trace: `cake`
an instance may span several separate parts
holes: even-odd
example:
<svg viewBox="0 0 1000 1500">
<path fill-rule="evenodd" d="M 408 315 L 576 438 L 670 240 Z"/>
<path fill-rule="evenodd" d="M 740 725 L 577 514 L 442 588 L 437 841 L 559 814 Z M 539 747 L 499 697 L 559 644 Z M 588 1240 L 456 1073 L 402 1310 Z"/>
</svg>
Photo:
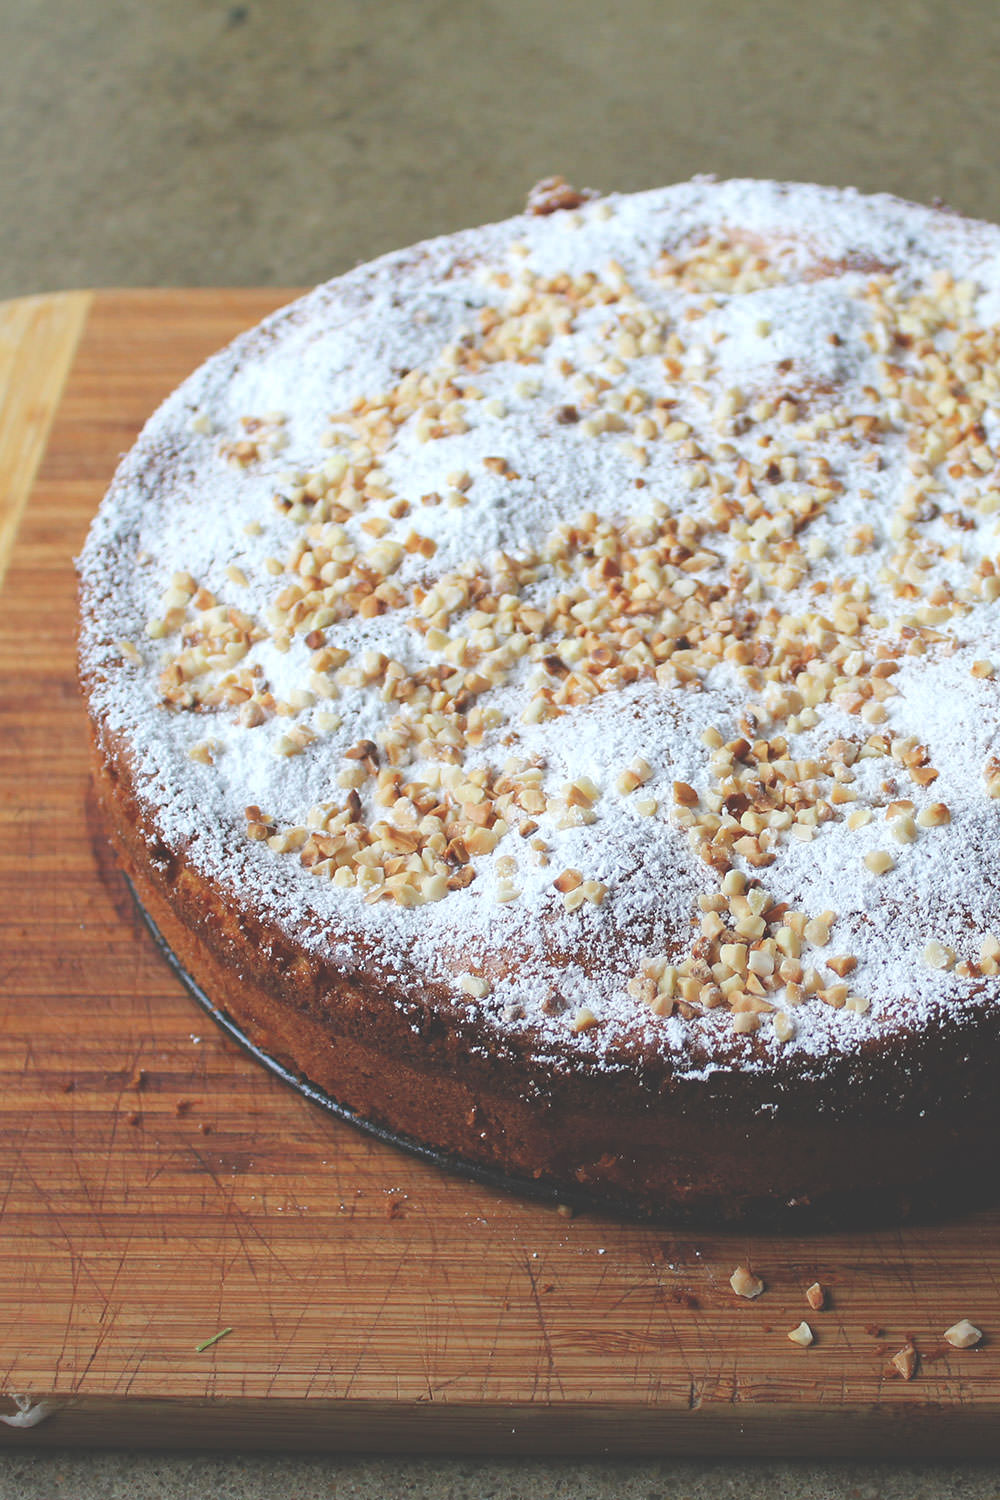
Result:
<svg viewBox="0 0 1000 1500">
<path fill-rule="evenodd" d="M 944 1195 L 963 1203 L 990 1181 L 998 1136 L 1000 684 L 1000 230 L 945 210 L 815 186 L 704 179 L 638 195 L 596 197 L 554 179 L 535 191 L 523 216 L 393 253 L 324 285 L 238 339 L 189 378 L 152 417 L 115 475 L 81 556 L 81 678 L 93 736 L 95 781 L 125 872 L 180 966 L 253 1045 L 356 1117 L 460 1166 L 622 1211 L 678 1220 L 897 1213 Z"/>
</svg>

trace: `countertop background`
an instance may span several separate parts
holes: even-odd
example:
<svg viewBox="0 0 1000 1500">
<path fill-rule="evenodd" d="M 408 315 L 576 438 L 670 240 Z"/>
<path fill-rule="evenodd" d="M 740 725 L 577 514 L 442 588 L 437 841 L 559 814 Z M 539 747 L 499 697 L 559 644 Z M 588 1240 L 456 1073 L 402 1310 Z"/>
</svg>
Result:
<svg viewBox="0 0 1000 1500">
<path fill-rule="evenodd" d="M 0 0 L 0 298 L 83 286 L 308 284 L 406 242 L 517 212 L 531 183 L 552 172 L 600 190 L 638 189 L 704 172 L 820 181 L 945 202 L 969 214 L 1000 220 L 1000 7 L 988 0 L 826 0 L 822 7 L 798 0 L 617 0 L 247 0 Z M 1000 1495 L 1000 1461 L 994 1466 L 869 1465 L 821 1463 L 433 1460 L 49 1453 L 0 1455 L 0 1500 L 228 1497 L 476 1500 L 560 1496 L 584 1500 L 713 1500 L 720 1496 L 800 1500 L 982 1500 Z"/>
</svg>

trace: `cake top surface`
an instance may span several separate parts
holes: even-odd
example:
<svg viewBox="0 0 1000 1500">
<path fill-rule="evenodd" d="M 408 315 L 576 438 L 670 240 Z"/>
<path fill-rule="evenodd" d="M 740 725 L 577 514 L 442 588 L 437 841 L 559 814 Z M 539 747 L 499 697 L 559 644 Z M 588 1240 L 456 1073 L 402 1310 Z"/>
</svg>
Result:
<svg viewBox="0 0 1000 1500">
<path fill-rule="evenodd" d="M 614 1067 L 638 1044 L 668 1057 L 677 1074 L 766 1066 L 779 1053 L 818 1069 L 829 1056 L 995 997 L 1000 971 L 997 829 L 1000 638 L 1000 230 L 936 209 L 812 186 L 704 180 L 648 193 L 595 200 L 551 184 L 523 217 L 394 253 L 319 288 L 212 358 L 165 402 L 120 466 L 82 554 L 82 672 L 100 734 L 124 743 L 156 835 L 243 901 L 262 903 L 289 937 L 346 969 L 363 962 L 390 983 L 414 983 L 501 1031 L 528 1031 L 538 1051 Z"/>
</svg>

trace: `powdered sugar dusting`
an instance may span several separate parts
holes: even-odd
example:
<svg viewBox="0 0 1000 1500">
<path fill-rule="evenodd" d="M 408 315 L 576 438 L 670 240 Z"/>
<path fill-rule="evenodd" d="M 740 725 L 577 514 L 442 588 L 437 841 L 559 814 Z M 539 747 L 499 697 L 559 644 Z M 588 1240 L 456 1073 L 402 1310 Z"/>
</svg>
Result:
<svg viewBox="0 0 1000 1500">
<path fill-rule="evenodd" d="M 1000 625 L 996 603 L 999 387 L 990 358 L 1000 340 L 1000 231 L 888 199 L 800 186 L 700 181 L 429 242 L 329 283 L 210 360 L 157 411 L 117 474 L 80 560 L 84 592 L 83 666 L 93 714 L 109 734 L 125 735 L 161 837 L 242 898 L 261 902 L 304 947 L 349 965 L 360 932 L 385 975 L 415 972 L 504 1028 L 530 1028 L 539 1049 L 607 1066 L 631 1036 L 671 1057 L 678 1073 L 760 1065 L 785 1048 L 812 1066 L 898 1024 L 924 1023 L 995 993 L 998 981 L 979 947 L 1000 922 L 992 838 L 998 814 L 988 769 L 996 747 Z M 368 830 L 391 814 L 375 769 L 347 756 L 363 741 L 482 835 L 469 884 L 452 881 L 443 832 L 395 802 L 403 843 L 380 863 L 401 894 L 386 900 L 336 853 L 319 876 L 299 855 L 320 805 Z M 724 867 L 766 887 L 769 907 L 833 920 L 829 945 L 778 938 L 780 914 L 767 929 L 765 957 L 801 979 L 754 981 L 719 957 L 735 909 L 705 923 Z M 708 741 L 772 743 L 754 759 L 764 814 L 738 804 Z M 575 871 L 593 894 L 569 906 L 554 881 Z M 849 954 L 850 1009 L 823 964 Z M 931 939 L 954 953 L 948 969 L 925 960 Z M 811 789 L 778 805 L 774 779 Z M 642 787 L 622 791 L 621 775 L 641 759 Z M 878 876 L 864 859 L 888 850 L 894 867 Z M 472 999 L 460 980 L 483 975 L 488 993 Z M 949 820 L 925 827 L 918 815 L 941 804 Z M 396 681 L 418 682 L 419 701 L 394 691 Z M 477 824 L 477 786 L 494 810 Z"/>
</svg>

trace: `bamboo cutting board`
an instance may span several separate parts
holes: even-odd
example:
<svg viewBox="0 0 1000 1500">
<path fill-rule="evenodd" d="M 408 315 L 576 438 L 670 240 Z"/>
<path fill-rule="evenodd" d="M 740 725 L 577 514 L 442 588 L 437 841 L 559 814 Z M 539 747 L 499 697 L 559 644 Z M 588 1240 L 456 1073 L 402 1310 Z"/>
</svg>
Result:
<svg viewBox="0 0 1000 1500">
<path fill-rule="evenodd" d="M 2 1442 L 528 1453 L 995 1456 L 1000 1450 L 1000 1211 L 932 1227 L 800 1238 L 688 1233 L 559 1213 L 440 1173 L 322 1113 L 247 1058 L 191 1001 L 154 947 L 110 858 L 89 794 L 83 719 L 74 684 L 75 553 L 119 455 L 158 400 L 211 351 L 287 297 L 274 291 L 70 293 L 0 306 L 0 564 L 10 558 L 0 614 L 0 715 L 0 1410 L 32 1426 L 0 1424 Z M 981 1347 L 957 1352 L 940 1335 L 963 1316 L 987 1331 Z M 748 1261 L 767 1285 L 754 1303 L 733 1296 L 728 1277 Z M 890 1357 L 910 1341 L 920 1356 L 914 1379 L 902 1381 Z M 796 1348 L 785 1335 L 805 1317 L 817 1333 L 812 1348 Z M 803 1290 L 817 1279 L 828 1289 L 828 1309 L 811 1314 Z"/>
</svg>

